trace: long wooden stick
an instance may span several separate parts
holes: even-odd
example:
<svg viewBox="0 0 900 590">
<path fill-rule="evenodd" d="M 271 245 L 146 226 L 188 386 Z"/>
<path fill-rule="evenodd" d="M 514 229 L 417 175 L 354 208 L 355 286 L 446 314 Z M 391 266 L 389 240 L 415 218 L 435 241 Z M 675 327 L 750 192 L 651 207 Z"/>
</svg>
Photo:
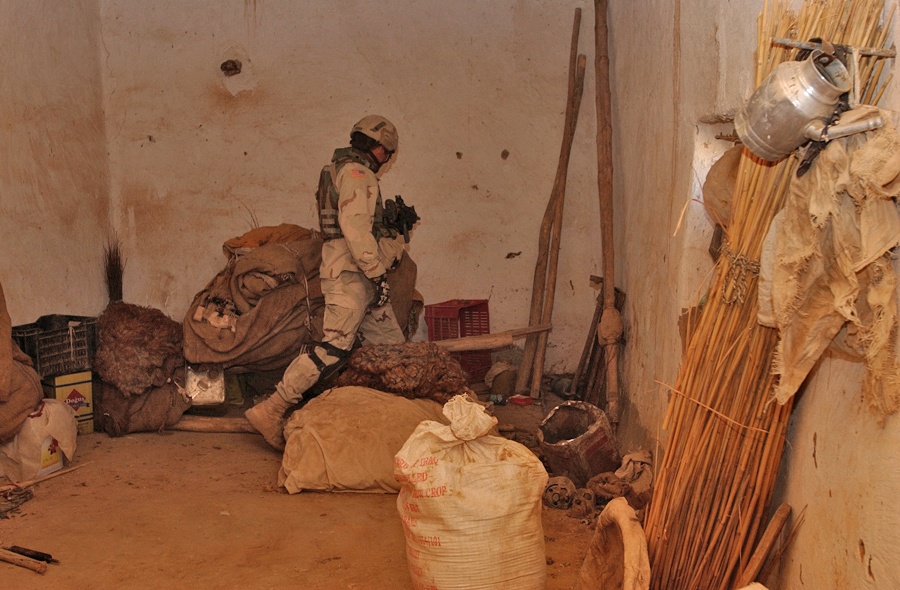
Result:
<svg viewBox="0 0 900 590">
<path fill-rule="evenodd" d="M 594 352 L 595 347 L 599 345 L 597 342 L 596 332 L 602 310 L 602 290 L 598 297 L 593 318 L 589 326 L 587 337 L 580 359 L 575 371 L 570 389 L 568 392 L 569 396 L 574 395 L 577 391 L 585 371 L 589 369 L 589 364 Z M 586 386 L 585 390 L 589 389 Z M 585 398 L 586 401 L 591 402 Z"/>
<path fill-rule="evenodd" d="M 570 51 L 566 110 L 564 126 L 564 137 L 555 182 L 542 220 L 539 237 L 538 256 L 533 277 L 532 298 L 528 325 L 536 325 L 550 322 L 543 320 L 546 305 L 547 275 L 550 264 L 551 241 L 554 227 L 557 222 L 558 201 L 563 198 L 563 193 L 558 190 L 560 173 L 563 168 L 563 158 L 565 158 L 565 171 L 568 166 L 568 156 L 565 137 L 570 126 L 574 126 L 571 115 L 575 100 L 578 60 L 577 48 L 581 17 L 581 9 L 576 7 L 575 12 Z M 540 341 L 540 333 L 527 338 L 517 376 L 515 389 L 518 394 L 526 391 L 536 362 Z M 580 90 L 578 100 L 580 104 Z"/>
<path fill-rule="evenodd" d="M 549 250 L 548 274 L 546 282 L 546 290 L 541 319 L 542 323 L 547 324 L 551 322 L 555 297 L 564 205 L 568 166 L 575 133 L 582 95 L 586 63 L 586 56 L 579 55 L 576 67 L 574 92 L 567 110 L 567 123 L 565 127 L 559 167 L 553 191 L 556 200 L 553 228 Z M 546 331 L 538 334 L 530 394 L 532 398 L 539 398 L 548 338 Z M 575 36 L 573 43 L 578 42 Z"/>
<path fill-rule="evenodd" d="M 601 221 L 601 239 L 604 275 L 603 290 L 603 314 L 613 321 L 619 316 L 615 306 L 615 274 L 613 228 L 614 223 L 613 208 L 612 141 L 611 104 L 609 80 L 608 17 L 608 0 L 595 0 L 595 68 L 597 135 L 598 190 Z M 614 430 L 617 426 L 619 417 L 618 340 L 610 338 L 600 342 L 605 348 L 607 387 L 607 415 Z M 604 320 L 601 315 L 601 327 Z"/>
<path fill-rule="evenodd" d="M 502 332 L 436 341 L 433 343 L 450 352 L 489 350 L 502 348 L 513 344 L 514 340 L 521 339 L 533 334 L 550 331 L 552 328 L 551 324 L 542 324 L 536 326 L 514 329 Z"/>
<path fill-rule="evenodd" d="M 791 513 L 791 505 L 783 503 L 776 511 L 771 520 L 746 567 L 738 579 L 736 586 L 738 588 L 742 588 L 754 581 L 761 570 L 765 561 Z"/>
<path fill-rule="evenodd" d="M 70 473 L 89 464 L 88 462 L 81 464 L 66 468 L 38 478 L 17 483 L 9 484 L 0 487 L 0 491 L 7 489 L 11 489 L 15 488 L 22 489 L 33 486 L 53 478 Z"/>
</svg>

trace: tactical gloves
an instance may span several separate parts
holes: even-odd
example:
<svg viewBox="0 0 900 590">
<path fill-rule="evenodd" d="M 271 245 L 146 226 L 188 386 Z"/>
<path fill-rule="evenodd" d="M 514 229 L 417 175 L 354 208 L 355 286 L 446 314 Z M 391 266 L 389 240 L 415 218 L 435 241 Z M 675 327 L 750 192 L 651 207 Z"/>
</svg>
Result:
<svg viewBox="0 0 900 590">
<path fill-rule="evenodd" d="M 385 275 L 384 274 L 371 279 L 375 287 L 375 294 L 372 302 L 372 306 L 378 308 L 382 307 L 388 304 L 390 300 L 390 287 Z"/>
</svg>

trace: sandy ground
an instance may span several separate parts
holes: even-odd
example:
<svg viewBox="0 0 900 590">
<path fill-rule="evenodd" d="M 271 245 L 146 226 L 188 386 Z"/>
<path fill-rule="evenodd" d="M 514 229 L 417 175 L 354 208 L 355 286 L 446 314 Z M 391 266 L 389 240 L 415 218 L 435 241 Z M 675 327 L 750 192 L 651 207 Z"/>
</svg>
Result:
<svg viewBox="0 0 900 590">
<path fill-rule="evenodd" d="M 100 432 L 79 436 L 76 457 L 70 466 L 79 468 L 33 486 L 34 497 L 0 522 L 0 546 L 17 545 L 49 553 L 61 562 L 42 575 L 0 561 L 0 587 L 28 590 L 186 588 L 211 589 L 261 589 L 293 587 L 307 589 L 412 589 L 405 557 L 405 543 L 395 502 L 396 495 L 305 493 L 290 495 L 276 486 L 280 455 L 267 447 L 258 435 L 171 431 L 162 433 L 143 433 L 114 438 Z M 573 589 L 594 527 L 545 506 L 543 516 L 548 564 L 548 590 Z M 548 409 L 535 405 L 528 410 L 501 408 L 500 421 L 531 423 Z"/>
</svg>

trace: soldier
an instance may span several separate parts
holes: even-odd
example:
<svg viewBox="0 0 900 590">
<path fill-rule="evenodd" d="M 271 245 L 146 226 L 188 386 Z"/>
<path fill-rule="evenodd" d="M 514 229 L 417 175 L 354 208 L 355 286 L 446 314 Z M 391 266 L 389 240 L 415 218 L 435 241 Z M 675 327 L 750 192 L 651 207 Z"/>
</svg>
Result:
<svg viewBox="0 0 900 590">
<path fill-rule="evenodd" d="M 321 231 L 324 239 L 320 276 L 325 302 L 322 342 L 312 343 L 289 365 L 275 391 L 270 397 L 245 412 L 246 418 L 274 449 L 284 450 L 283 422 L 285 410 L 302 399 L 304 393 L 325 374 L 332 374 L 346 362 L 359 332 L 368 344 L 395 344 L 404 342 L 405 338 L 390 305 L 390 290 L 386 277 L 387 270 L 398 264 L 404 252 L 404 237 L 383 227 L 383 205 L 379 185 L 379 172 L 398 148 L 398 134 L 393 124 L 383 117 L 369 114 L 351 129 L 350 147 L 337 149 L 330 162 L 321 172 L 317 196 Z"/>
</svg>

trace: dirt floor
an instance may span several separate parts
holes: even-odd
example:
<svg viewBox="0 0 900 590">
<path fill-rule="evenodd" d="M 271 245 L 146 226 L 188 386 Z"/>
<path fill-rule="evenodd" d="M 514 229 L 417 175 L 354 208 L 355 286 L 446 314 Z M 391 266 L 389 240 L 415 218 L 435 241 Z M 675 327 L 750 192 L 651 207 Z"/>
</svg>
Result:
<svg viewBox="0 0 900 590">
<path fill-rule="evenodd" d="M 26 590 L 186 588 L 217 589 L 263 589 L 293 587 L 307 589 L 412 589 L 405 557 L 405 544 L 394 495 L 306 493 L 290 495 L 276 485 L 281 455 L 268 448 L 259 435 L 169 431 L 161 433 L 143 433 L 114 438 L 100 432 L 79 436 L 77 454 L 70 466 L 78 468 L 32 486 L 34 497 L 0 520 L 0 546 L 16 545 L 49 553 L 61 562 L 42 575 L 0 561 L 0 587 Z M 567 516 L 564 511 L 543 507 L 543 519 L 548 567 L 547 590 L 575 589 L 578 573 L 593 533 L 593 525 Z M 494 409 L 500 423 L 514 427 L 514 437 L 527 444 L 541 418 L 553 408 L 553 401 L 526 407 L 501 406 Z"/>
</svg>

